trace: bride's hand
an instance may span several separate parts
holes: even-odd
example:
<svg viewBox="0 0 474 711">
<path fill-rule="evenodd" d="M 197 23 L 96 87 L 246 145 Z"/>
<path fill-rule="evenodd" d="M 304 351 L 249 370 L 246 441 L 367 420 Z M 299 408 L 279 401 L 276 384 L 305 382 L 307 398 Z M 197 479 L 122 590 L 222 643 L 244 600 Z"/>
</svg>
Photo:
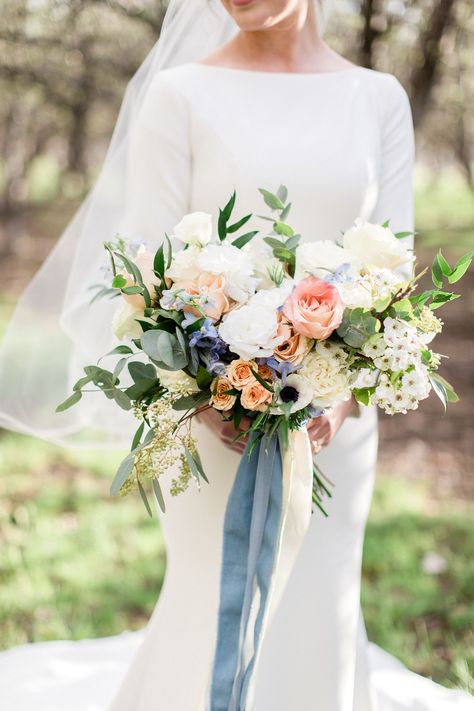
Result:
<svg viewBox="0 0 474 711">
<path fill-rule="evenodd" d="M 353 398 L 346 401 L 342 402 L 329 409 L 325 415 L 312 419 L 308 425 L 308 431 L 312 446 L 313 452 L 316 453 L 329 444 L 341 426 L 347 416 L 355 411 L 357 406 Z"/>
<path fill-rule="evenodd" d="M 233 422 L 223 420 L 221 414 L 213 408 L 209 408 L 198 415 L 199 421 L 203 422 L 214 431 L 221 441 L 231 449 L 241 454 L 243 453 L 246 444 L 247 438 L 243 437 L 235 442 L 236 433 Z M 243 418 L 239 429 L 246 430 L 250 425 L 250 420 Z"/>
</svg>

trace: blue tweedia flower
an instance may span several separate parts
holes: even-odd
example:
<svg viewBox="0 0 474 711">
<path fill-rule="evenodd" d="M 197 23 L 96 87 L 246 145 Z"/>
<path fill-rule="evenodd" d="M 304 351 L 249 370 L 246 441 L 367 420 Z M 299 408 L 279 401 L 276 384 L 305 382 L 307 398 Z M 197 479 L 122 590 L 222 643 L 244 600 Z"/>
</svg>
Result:
<svg viewBox="0 0 474 711">
<path fill-rule="evenodd" d="M 352 277 L 350 276 L 349 271 L 351 266 L 350 263 L 345 263 L 341 265 L 333 272 L 324 277 L 325 281 L 332 284 L 345 283 L 353 281 Z"/>
<path fill-rule="evenodd" d="M 297 365 L 289 362 L 279 362 L 275 357 L 271 357 L 267 359 L 258 359 L 259 362 L 260 360 L 272 370 L 275 375 L 280 377 L 283 384 L 284 385 L 289 374 L 296 372 L 302 367 L 301 364 Z"/>
<path fill-rule="evenodd" d="M 211 319 L 206 318 L 199 329 L 196 330 L 190 334 L 189 343 L 190 346 L 195 346 L 204 349 L 218 349 L 222 348 L 224 343 L 217 331 L 214 324 Z"/>
</svg>

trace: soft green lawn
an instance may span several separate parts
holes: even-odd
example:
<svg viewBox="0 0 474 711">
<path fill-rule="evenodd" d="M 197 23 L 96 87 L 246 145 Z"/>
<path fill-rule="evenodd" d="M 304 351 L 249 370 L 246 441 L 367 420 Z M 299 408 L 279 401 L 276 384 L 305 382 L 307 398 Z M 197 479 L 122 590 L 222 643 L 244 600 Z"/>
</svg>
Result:
<svg viewBox="0 0 474 711">
<path fill-rule="evenodd" d="M 156 520 L 149 520 L 138 496 L 112 501 L 107 490 L 120 454 L 69 453 L 33 439 L 5 433 L 0 439 L 1 464 L 0 497 L 0 636 L 2 648 L 32 640 L 108 635 L 144 624 L 157 598 L 165 568 L 165 554 Z M 369 636 L 417 670 L 449 685 L 469 685 L 467 666 L 473 647 L 474 610 L 470 598 L 474 582 L 474 532 L 469 520 L 469 508 L 464 504 L 439 505 L 431 501 L 421 487 L 394 478 L 379 477 L 365 545 L 363 600 Z M 423 556 L 434 552 L 443 557 L 447 569 L 440 575 L 427 574 L 422 567 Z"/>
<path fill-rule="evenodd" d="M 122 453 L 71 453 L 33 439 L 0 432 L 0 646 L 4 648 L 31 640 L 103 636 L 145 624 L 158 595 L 165 568 L 165 552 L 156 519 L 149 520 L 138 497 L 132 496 L 118 501 L 108 498 L 108 488 Z M 364 562 L 363 603 L 369 637 L 396 655 L 412 668 L 450 686 L 473 688 L 468 666 L 473 663 L 474 530 L 471 523 L 474 504 L 454 501 L 435 502 L 421 486 L 395 477 L 379 476 L 366 539 Z M 421 245 L 430 247 L 447 244 L 458 251 L 474 244 L 474 196 L 457 180 L 449 178 L 433 184 L 420 177 L 417 192 L 417 225 Z M 12 297 L 0 294 L 0 339 L 13 303 Z M 423 571 L 425 556 L 435 553 L 445 568 L 438 574 Z"/>
</svg>

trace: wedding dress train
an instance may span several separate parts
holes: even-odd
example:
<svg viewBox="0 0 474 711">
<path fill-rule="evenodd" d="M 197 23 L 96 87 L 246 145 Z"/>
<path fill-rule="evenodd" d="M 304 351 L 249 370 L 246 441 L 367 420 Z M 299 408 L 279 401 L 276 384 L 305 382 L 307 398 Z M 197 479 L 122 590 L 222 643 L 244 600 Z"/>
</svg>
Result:
<svg viewBox="0 0 474 711">
<path fill-rule="evenodd" d="M 160 73 L 148 94 L 132 140 L 127 210 L 121 233 L 154 245 L 188 211 L 201 210 L 213 213 L 237 190 L 235 215 L 267 213 L 256 189 L 286 183 L 293 206 L 287 221 L 306 239 L 335 239 L 359 216 L 379 223 L 389 219 L 395 231 L 413 228 L 412 199 L 413 130 L 407 96 L 393 76 L 356 67 L 334 73 L 294 74 L 244 71 L 189 63 Z M 373 488 L 377 448 L 376 412 L 365 408 L 360 418 L 348 418 L 330 445 L 317 456 L 322 470 L 336 484 L 327 519 L 316 512 L 265 641 L 257 673 L 255 702 L 247 711 L 449 711 L 474 709 L 474 702 L 464 693 L 444 689 L 409 672 L 394 659 L 366 641 L 359 605 L 363 536 Z M 49 643 L 18 648 L 0 656 L 0 704 L 5 711 L 203 711 L 216 635 L 223 516 L 239 459 L 209 429 L 197 423 L 199 447 L 210 484 L 199 492 L 193 489 L 170 501 L 161 522 L 169 556 L 164 587 L 146 631 L 95 641 Z M 261 229 L 265 223 L 253 218 L 252 224 Z"/>
</svg>

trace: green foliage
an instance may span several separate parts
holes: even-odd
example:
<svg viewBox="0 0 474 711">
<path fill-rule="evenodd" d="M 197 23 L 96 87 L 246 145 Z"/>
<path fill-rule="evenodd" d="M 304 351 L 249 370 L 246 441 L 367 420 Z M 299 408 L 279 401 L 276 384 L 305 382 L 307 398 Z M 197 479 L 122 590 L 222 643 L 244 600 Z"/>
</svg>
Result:
<svg viewBox="0 0 474 711">
<path fill-rule="evenodd" d="M 380 321 L 368 311 L 361 308 L 357 308 L 352 310 L 346 309 L 344 312 L 343 320 L 340 326 L 337 330 L 337 334 L 350 346 L 356 348 L 360 348 L 368 339 L 379 331 L 380 327 Z"/>
<path fill-rule="evenodd" d="M 183 369 L 188 363 L 188 357 L 183 342 L 179 337 L 180 330 L 176 328 L 176 335 L 159 329 L 151 329 L 142 335 L 140 341 L 143 351 L 161 368 L 174 371 Z"/>
</svg>

